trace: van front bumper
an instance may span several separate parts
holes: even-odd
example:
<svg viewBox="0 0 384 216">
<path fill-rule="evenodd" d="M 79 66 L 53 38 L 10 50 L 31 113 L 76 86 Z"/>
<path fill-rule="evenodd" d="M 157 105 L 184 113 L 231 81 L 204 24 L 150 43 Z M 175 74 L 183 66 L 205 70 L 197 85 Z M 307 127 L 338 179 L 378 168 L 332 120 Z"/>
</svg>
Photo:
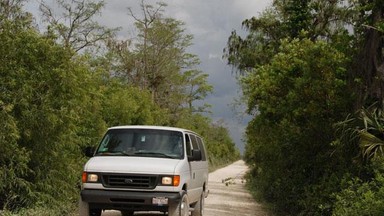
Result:
<svg viewBox="0 0 384 216">
<path fill-rule="evenodd" d="M 82 201 L 89 203 L 89 208 L 104 209 L 126 210 L 141 211 L 167 211 L 169 204 L 173 203 L 177 203 L 181 200 L 182 194 L 175 192 L 151 192 L 129 191 L 96 190 L 85 189 L 81 191 L 81 197 Z M 168 204 L 153 204 L 153 198 L 168 198 Z"/>
</svg>

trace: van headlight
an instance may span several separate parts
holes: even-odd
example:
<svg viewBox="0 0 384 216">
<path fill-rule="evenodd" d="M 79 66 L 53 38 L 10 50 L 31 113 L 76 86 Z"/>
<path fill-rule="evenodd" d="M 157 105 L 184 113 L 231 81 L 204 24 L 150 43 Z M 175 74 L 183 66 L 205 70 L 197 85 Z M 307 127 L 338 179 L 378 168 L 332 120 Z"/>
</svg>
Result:
<svg viewBox="0 0 384 216">
<path fill-rule="evenodd" d="M 180 176 L 178 175 L 174 175 L 176 176 L 162 176 L 161 178 L 161 182 L 159 183 L 163 186 L 175 186 L 175 187 L 179 186 L 180 182 Z"/>
<path fill-rule="evenodd" d="M 82 183 L 98 183 L 100 182 L 99 175 L 95 173 L 91 173 L 83 172 L 82 177 Z"/>
</svg>

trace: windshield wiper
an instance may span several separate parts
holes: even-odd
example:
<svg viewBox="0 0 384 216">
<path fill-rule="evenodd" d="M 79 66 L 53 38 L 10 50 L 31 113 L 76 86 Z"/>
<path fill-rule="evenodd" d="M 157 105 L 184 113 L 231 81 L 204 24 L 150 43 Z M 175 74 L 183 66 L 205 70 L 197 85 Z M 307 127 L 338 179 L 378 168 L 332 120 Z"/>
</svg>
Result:
<svg viewBox="0 0 384 216">
<path fill-rule="evenodd" d="M 139 151 L 134 153 L 136 155 L 158 155 L 163 157 L 175 159 L 175 157 L 162 153 L 158 152 L 151 152 L 143 151 Z"/>
<path fill-rule="evenodd" d="M 117 151 L 115 152 L 99 152 L 95 155 L 102 156 L 114 156 L 119 155 L 128 156 L 132 156 L 134 155 L 124 151 Z"/>
</svg>

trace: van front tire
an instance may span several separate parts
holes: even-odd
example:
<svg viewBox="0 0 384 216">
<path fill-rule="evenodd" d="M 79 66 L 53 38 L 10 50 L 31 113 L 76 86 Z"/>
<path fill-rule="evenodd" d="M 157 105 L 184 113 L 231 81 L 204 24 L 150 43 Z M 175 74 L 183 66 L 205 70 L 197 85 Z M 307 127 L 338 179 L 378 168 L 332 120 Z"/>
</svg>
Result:
<svg viewBox="0 0 384 216">
<path fill-rule="evenodd" d="M 171 204 L 168 209 L 168 216 L 188 216 L 189 214 L 189 201 L 188 197 L 186 193 L 184 193 L 179 203 Z"/>
<path fill-rule="evenodd" d="M 88 215 L 93 216 L 101 216 L 101 214 L 102 210 L 100 209 L 90 209 L 89 212 L 90 214 Z"/>
<path fill-rule="evenodd" d="M 124 216 L 133 216 L 134 215 L 134 211 L 126 210 L 122 211 L 121 210 L 121 215 Z"/>
</svg>

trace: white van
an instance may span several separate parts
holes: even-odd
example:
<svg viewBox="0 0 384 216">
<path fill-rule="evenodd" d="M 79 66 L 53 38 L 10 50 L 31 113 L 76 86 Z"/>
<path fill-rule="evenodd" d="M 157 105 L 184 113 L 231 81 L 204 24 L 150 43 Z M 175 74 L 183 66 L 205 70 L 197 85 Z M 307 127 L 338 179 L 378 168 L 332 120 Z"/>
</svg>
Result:
<svg viewBox="0 0 384 216">
<path fill-rule="evenodd" d="M 133 215 L 135 211 L 153 211 L 168 212 L 168 216 L 178 216 L 185 215 L 202 216 L 204 209 L 204 200 L 208 193 L 208 164 L 205 147 L 202 139 L 198 134 L 185 129 L 169 127 L 149 126 L 119 126 L 108 129 L 97 149 L 87 148 L 86 155 L 91 157 L 83 168 L 80 204 L 80 216 L 94 215 L 99 216 L 102 211 L 112 209 L 121 211 L 123 216 Z"/>
</svg>

